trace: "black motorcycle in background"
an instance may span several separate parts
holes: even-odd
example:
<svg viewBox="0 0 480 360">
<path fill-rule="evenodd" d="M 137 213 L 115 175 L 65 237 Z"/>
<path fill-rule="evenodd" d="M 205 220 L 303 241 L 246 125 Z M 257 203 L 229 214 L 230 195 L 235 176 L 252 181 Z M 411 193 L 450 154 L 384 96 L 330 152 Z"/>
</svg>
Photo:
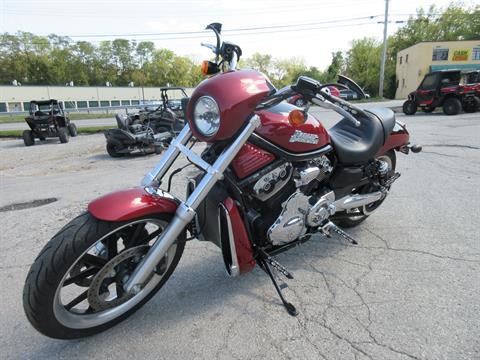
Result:
<svg viewBox="0 0 480 360">
<path fill-rule="evenodd" d="M 135 114 L 124 115 L 120 114 L 116 114 L 117 128 L 108 130 L 104 133 L 107 141 L 106 148 L 109 155 L 113 157 L 120 157 L 128 154 L 137 153 L 145 154 L 160 153 L 167 147 L 172 139 L 180 132 L 184 125 L 184 112 L 188 101 L 188 97 L 184 89 L 180 87 L 165 87 L 160 89 L 162 102 L 161 105 L 153 109 L 146 108 Z M 176 98 L 171 100 L 172 95 Z"/>
</svg>

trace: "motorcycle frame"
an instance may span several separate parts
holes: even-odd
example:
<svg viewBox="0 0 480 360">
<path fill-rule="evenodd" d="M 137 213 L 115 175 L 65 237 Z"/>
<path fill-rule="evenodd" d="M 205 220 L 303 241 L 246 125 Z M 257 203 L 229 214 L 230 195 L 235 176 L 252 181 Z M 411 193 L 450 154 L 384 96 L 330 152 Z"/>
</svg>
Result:
<svg viewBox="0 0 480 360">
<path fill-rule="evenodd" d="M 195 217 L 197 208 L 217 182 L 223 179 L 223 174 L 229 165 L 254 131 L 261 123 L 259 115 L 253 115 L 246 124 L 234 141 L 226 147 L 213 164 L 209 164 L 194 152 L 185 146 L 193 135 L 188 123 L 174 140 L 173 140 L 155 168 L 144 177 L 141 184 L 150 195 L 155 196 L 162 179 L 178 157 L 182 153 L 194 164 L 205 172 L 199 183 L 185 201 L 180 201 L 173 218 L 134 271 L 124 287 L 127 292 L 138 293 L 166 252 L 185 228 Z"/>
</svg>

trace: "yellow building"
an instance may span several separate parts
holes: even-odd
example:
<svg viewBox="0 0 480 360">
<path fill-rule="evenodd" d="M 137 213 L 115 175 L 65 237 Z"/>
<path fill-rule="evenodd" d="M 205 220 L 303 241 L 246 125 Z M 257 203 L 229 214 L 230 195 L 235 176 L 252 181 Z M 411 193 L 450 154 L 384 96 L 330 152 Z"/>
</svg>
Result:
<svg viewBox="0 0 480 360">
<path fill-rule="evenodd" d="M 422 42 L 398 52 L 397 57 L 396 72 L 397 86 L 395 99 L 403 99 L 407 98 L 408 94 L 416 89 L 427 73 L 434 71 L 452 69 L 467 70 L 480 70 L 480 40 L 474 40 L 470 41 L 454 41 Z"/>
</svg>

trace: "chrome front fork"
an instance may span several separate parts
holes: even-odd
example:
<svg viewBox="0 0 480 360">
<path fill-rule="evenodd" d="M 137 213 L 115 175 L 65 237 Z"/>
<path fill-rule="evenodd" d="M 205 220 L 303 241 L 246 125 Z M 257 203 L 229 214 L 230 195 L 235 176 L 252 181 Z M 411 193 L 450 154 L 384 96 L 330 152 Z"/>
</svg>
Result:
<svg viewBox="0 0 480 360">
<path fill-rule="evenodd" d="M 253 132 L 260 124 L 260 117 L 254 115 L 237 138 L 226 148 L 211 166 L 199 156 L 185 146 L 192 135 L 188 123 L 176 139 L 174 139 L 156 167 L 142 180 L 142 185 L 148 187 L 158 184 L 181 152 L 194 164 L 205 171 L 205 174 L 195 189 L 186 200 L 179 205 L 172 220 L 152 246 L 141 262 L 134 271 L 124 287 L 127 292 L 136 293 L 140 291 L 142 287 L 170 247 L 189 223 L 193 220 L 197 208 L 218 180 L 223 179 L 223 173 Z"/>
</svg>

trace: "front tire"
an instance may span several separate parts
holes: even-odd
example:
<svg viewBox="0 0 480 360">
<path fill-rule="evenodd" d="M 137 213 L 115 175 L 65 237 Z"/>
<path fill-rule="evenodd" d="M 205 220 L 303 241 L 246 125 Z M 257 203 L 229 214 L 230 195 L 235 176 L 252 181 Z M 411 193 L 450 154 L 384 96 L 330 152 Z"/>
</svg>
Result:
<svg viewBox="0 0 480 360">
<path fill-rule="evenodd" d="M 166 282 L 176 267 L 184 250 L 185 240 L 184 234 L 169 248 L 163 260 L 141 290 L 135 295 L 126 294 L 123 290 L 123 285 L 135 267 L 141 260 L 151 244 L 163 230 L 171 219 L 171 214 L 160 214 L 123 222 L 110 222 L 98 220 L 88 213 L 84 213 L 69 223 L 52 238 L 43 249 L 30 269 L 25 283 L 23 295 L 23 304 L 28 320 L 40 333 L 53 338 L 70 339 L 88 336 L 104 331 L 125 319 L 147 302 Z"/>
<path fill-rule="evenodd" d="M 34 145 L 35 141 L 35 138 L 32 130 L 24 130 L 22 134 L 22 136 L 25 146 L 30 146 Z"/>
<path fill-rule="evenodd" d="M 69 139 L 68 131 L 66 127 L 60 127 L 58 130 L 58 134 L 60 142 L 63 143 L 68 143 Z"/>
</svg>

